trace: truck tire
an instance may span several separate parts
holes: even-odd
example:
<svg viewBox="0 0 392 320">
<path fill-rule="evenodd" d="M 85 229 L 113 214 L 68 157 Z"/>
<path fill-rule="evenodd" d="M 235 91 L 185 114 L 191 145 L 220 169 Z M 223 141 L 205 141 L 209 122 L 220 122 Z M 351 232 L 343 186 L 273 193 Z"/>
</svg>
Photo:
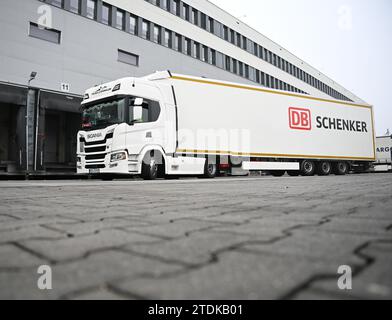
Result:
<svg viewBox="0 0 392 320">
<path fill-rule="evenodd" d="M 314 161 L 309 160 L 305 160 L 301 162 L 300 171 L 303 176 L 312 176 L 315 174 L 316 168 Z"/>
<path fill-rule="evenodd" d="M 288 175 L 291 177 L 298 177 L 300 175 L 300 171 L 293 171 L 289 170 L 291 171 L 287 171 Z"/>
<path fill-rule="evenodd" d="M 318 175 L 323 176 L 327 176 L 331 174 L 332 170 L 332 166 L 330 162 L 326 161 L 322 161 L 317 164 L 317 171 Z"/>
<path fill-rule="evenodd" d="M 275 171 L 270 171 L 270 174 L 274 177 L 280 177 L 284 176 L 284 175 L 286 172 L 282 170 L 273 170 Z"/>
<path fill-rule="evenodd" d="M 217 175 L 217 166 L 216 164 L 208 163 L 208 161 L 207 160 L 205 166 L 204 170 L 204 174 L 203 177 L 208 179 L 212 179 L 216 177 Z"/>
<path fill-rule="evenodd" d="M 348 164 L 345 162 L 335 162 L 333 166 L 333 171 L 335 175 L 346 175 L 348 172 Z"/>
<path fill-rule="evenodd" d="M 142 166 L 142 173 L 141 175 L 144 180 L 155 180 L 158 176 L 159 167 L 156 156 L 154 151 L 152 151 L 146 155 L 143 161 Z"/>
</svg>

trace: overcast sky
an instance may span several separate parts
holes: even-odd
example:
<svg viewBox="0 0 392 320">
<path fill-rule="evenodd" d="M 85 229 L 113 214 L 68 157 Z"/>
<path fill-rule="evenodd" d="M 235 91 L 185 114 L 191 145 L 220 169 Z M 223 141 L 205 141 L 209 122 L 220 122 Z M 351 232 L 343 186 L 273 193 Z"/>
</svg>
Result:
<svg viewBox="0 0 392 320">
<path fill-rule="evenodd" d="M 383 135 L 389 127 L 392 132 L 392 62 L 392 0 L 384 0 L 287 0 L 209 0 L 219 6 L 271 39 L 328 76 L 355 94 L 375 107 L 376 125 L 377 135 Z"/>
</svg>

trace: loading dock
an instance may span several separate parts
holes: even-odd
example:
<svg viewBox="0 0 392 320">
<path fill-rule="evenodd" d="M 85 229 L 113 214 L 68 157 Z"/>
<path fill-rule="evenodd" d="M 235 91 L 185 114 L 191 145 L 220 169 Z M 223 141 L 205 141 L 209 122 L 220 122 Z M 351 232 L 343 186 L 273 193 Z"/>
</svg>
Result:
<svg viewBox="0 0 392 320">
<path fill-rule="evenodd" d="M 0 84 L 0 175 L 15 175 L 19 174 L 44 175 L 53 173 L 72 174 L 76 172 L 76 135 L 80 125 L 80 105 L 81 101 L 80 97 L 42 90 L 38 88 L 30 88 L 8 84 Z M 28 105 L 28 114 L 26 114 L 26 105 Z"/>
</svg>

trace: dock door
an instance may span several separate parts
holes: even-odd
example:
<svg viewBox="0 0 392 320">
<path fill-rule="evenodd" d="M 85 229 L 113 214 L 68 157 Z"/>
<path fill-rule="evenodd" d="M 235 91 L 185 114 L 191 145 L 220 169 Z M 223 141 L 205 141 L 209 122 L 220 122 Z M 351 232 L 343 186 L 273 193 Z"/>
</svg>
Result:
<svg viewBox="0 0 392 320">
<path fill-rule="evenodd" d="M 25 117 L 27 89 L 22 87 L 0 84 L 0 174 L 14 174 L 25 170 L 26 165 L 25 130 Z"/>
<path fill-rule="evenodd" d="M 36 170 L 48 173 L 76 173 L 76 155 L 77 133 L 80 128 L 81 120 L 80 108 L 81 98 L 72 96 L 63 95 L 49 92 L 41 91 L 40 95 L 39 110 L 39 120 L 37 140 L 36 165 Z"/>
</svg>

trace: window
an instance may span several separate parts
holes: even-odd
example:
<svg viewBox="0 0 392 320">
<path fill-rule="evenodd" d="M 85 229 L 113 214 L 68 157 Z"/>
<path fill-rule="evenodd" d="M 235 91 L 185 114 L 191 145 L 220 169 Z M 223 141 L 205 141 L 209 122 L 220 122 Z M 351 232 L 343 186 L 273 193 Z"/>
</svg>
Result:
<svg viewBox="0 0 392 320">
<path fill-rule="evenodd" d="M 249 66 L 247 65 L 244 66 L 245 73 L 245 77 L 249 79 Z"/>
<path fill-rule="evenodd" d="M 225 68 L 227 71 L 231 71 L 231 58 L 228 56 L 226 56 L 225 63 Z"/>
<path fill-rule="evenodd" d="M 180 4 L 179 0 L 173 0 L 173 2 L 172 13 L 178 16 L 180 16 Z"/>
<path fill-rule="evenodd" d="M 168 0 L 161 0 L 161 7 L 166 10 L 169 11 L 170 11 L 170 5 Z"/>
<path fill-rule="evenodd" d="M 65 7 L 64 6 L 63 0 L 51 0 L 50 3 L 54 6 L 61 8 Z"/>
<path fill-rule="evenodd" d="M 193 24 L 198 25 L 199 23 L 198 15 L 198 11 L 196 9 L 192 9 L 192 20 Z"/>
<path fill-rule="evenodd" d="M 122 50 L 119 49 L 118 52 L 118 61 L 124 63 L 134 66 L 139 66 L 139 56 L 129 52 Z"/>
<path fill-rule="evenodd" d="M 193 57 L 194 57 L 198 59 L 200 59 L 200 44 L 195 42 L 194 41 L 193 48 Z"/>
<path fill-rule="evenodd" d="M 208 62 L 208 47 L 204 46 L 202 48 L 202 53 L 201 60 L 205 62 Z"/>
<path fill-rule="evenodd" d="M 87 0 L 87 13 L 86 17 L 90 19 L 96 20 L 97 16 L 97 5 L 96 0 Z"/>
<path fill-rule="evenodd" d="M 254 55 L 257 56 L 258 56 L 258 48 L 259 48 L 258 44 L 254 43 Z"/>
<path fill-rule="evenodd" d="M 125 30 L 125 12 L 123 11 L 118 9 L 116 15 L 116 28 L 121 30 Z"/>
<path fill-rule="evenodd" d="M 160 27 L 156 25 L 154 25 L 153 38 L 153 42 L 160 44 L 161 44 L 161 27 Z"/>
<path fill-rule="evenodd" d="M 129 19 L 130 25 L 130 33 L 136 35 L 137 33 L 137 18 L 135 16 L 131 15 Z"/>
<path fill-rule="evenodd" d="M 143 99 L 143 103 L 142 108 L 143 109 L 142 116 L 142 120 L 137 123 L 143 123 L 154 122 L 158 120 L 161 112 L 161 108 L 160 107 L 159 102 L 154 101 L 146 99 Z M 134 99 L 131 99 L 129 109 L 129 115 L 128 115 L 130 123 L 131 125 L 131 120 L 133 119 Z"/>
<path fill-rule="evenodd" d="M 111 24 L 111 7 L 109 5 L 105 4 L 103 4 L 102 7 L 102 21 L 100 21 L 104 24 L 109 25 Z"/>
<path fill-rule="evenodd" d="M 261 77 L 260 82 L 263 86 L 265 86 L 266 81 L 265 78 L 265 73 L 263 72 L 261 72 L 260 79 Z"/>
<path fill-rule="evenodd" d="M 242 76 L 244 75 L 243 64 L 242 62 L 239 62 L 239 75 Z"/>
<path fill-rule="evenodd" d="M 242 48 L 245 50 L 247 50 L 247 38 L 243 36 L 242 41 Z"/>
<path fill-rule="evenodd" d="M 208 19 L 209 23 L 209 31 L 212 33 L 214 33 L 214 28 L 215 30 L 214 25 L 214 21 L 213 19 L 209 17 Z"/>
<path fill-rule="evenodd" d="M 209 63 L 215 66 L 217 65 L 217 53 L 216 51 L 211 49 L 211 54 L 209 58 L 209 60 L 210 58 Z"/>
<path fill-rule="evenodd" d="M 234 59 L 232 60 L 233 64 L 233 73 L 237 74 L 238 69 L 237 66 L 237 60 Z"/>
<path fill-rule="evenodd" d="M 150 39 L 150 23 L 148 21 L 144 20 L 143 19 L 142 26 L 142 30 L 141 37 L 148 40 Z"/>
<path fill-rule="evenodd" d="M 271 87 L 270 84 L 270 75 L 266 74 L 266 79 L 265 84 L 266 82 L 266 87 Z"/>
<path fill-rule="evenodd" d="M 276 66 L 277 65 L 276 62 L 276 55 L 274 54 L 272 54 L 272 59 L 271 63 Z"/>
<path fill-rule="evenodd" d="M 259 83 L 260 83 L 260 71 L 256 70 L 255 73 L 256 71 L 256 82 Z"/>
<path fill-rule="evenodd" d="M 189 39 L 185 38 L 184 45 L 184 53 L 188 55 L 191 55 L 191 41 Z"/>
<path fill-rule="evenodd" d="M 74 13 L 79 14 L 81 13 L 81 1 L 79 0 L 70 0 L 69 6 L 70 11 Z"/>
<path fill-rule="evenodd" d="M 236 43 L 238 47 L 241 47 L 241 36 L 238 32 L 237 35 L 237 42 Z"/>
<path fill-rule="evenodd" d="M 235 34 L 234 30 L 230 30 L 230 40 L 232 44 L 235 44 Z"/>
<path fill-rule="evenodd" d="M 187 20 L 188 21 L 190 21 L 189 6 L 185 4 L 183 4 L 183 18 Z"/>
<path fill-rule="evenodd" d="M 61 38 L 61 31 L 60 31 L 53 29 L 45 28 L 38 26 L 38 24 L 30 22 L 29 36 L 50 42 L 58 44 L 60 44 Z"/>
<path fill-rule="evenodd" d="M 177 34 L 176 33 L 175 38 L 174 49 L 177 51 L 181 52 L 182 51 L 181 40 L 181 36 Z"/>
<path fill-rule="evenodd" d="M 222 27 L 224 28 L 224 40 L 229 41 L 229 31 L 227 26 Z"/>
<path fill-rule="evenodd" d="M 201 27 L 204 29 L 208 28 L 207 27 L 207 18 L 205 14 L 203 13 L 201 13 Z"/>
<path fill-rule="evenodd" d="M 167 48 L 171 48 L 172 46 L 172 35 L 171 31 L 167 30 L 165 30 L 164 35 L 164 46 L 169 47 Z"/>
</svg>

